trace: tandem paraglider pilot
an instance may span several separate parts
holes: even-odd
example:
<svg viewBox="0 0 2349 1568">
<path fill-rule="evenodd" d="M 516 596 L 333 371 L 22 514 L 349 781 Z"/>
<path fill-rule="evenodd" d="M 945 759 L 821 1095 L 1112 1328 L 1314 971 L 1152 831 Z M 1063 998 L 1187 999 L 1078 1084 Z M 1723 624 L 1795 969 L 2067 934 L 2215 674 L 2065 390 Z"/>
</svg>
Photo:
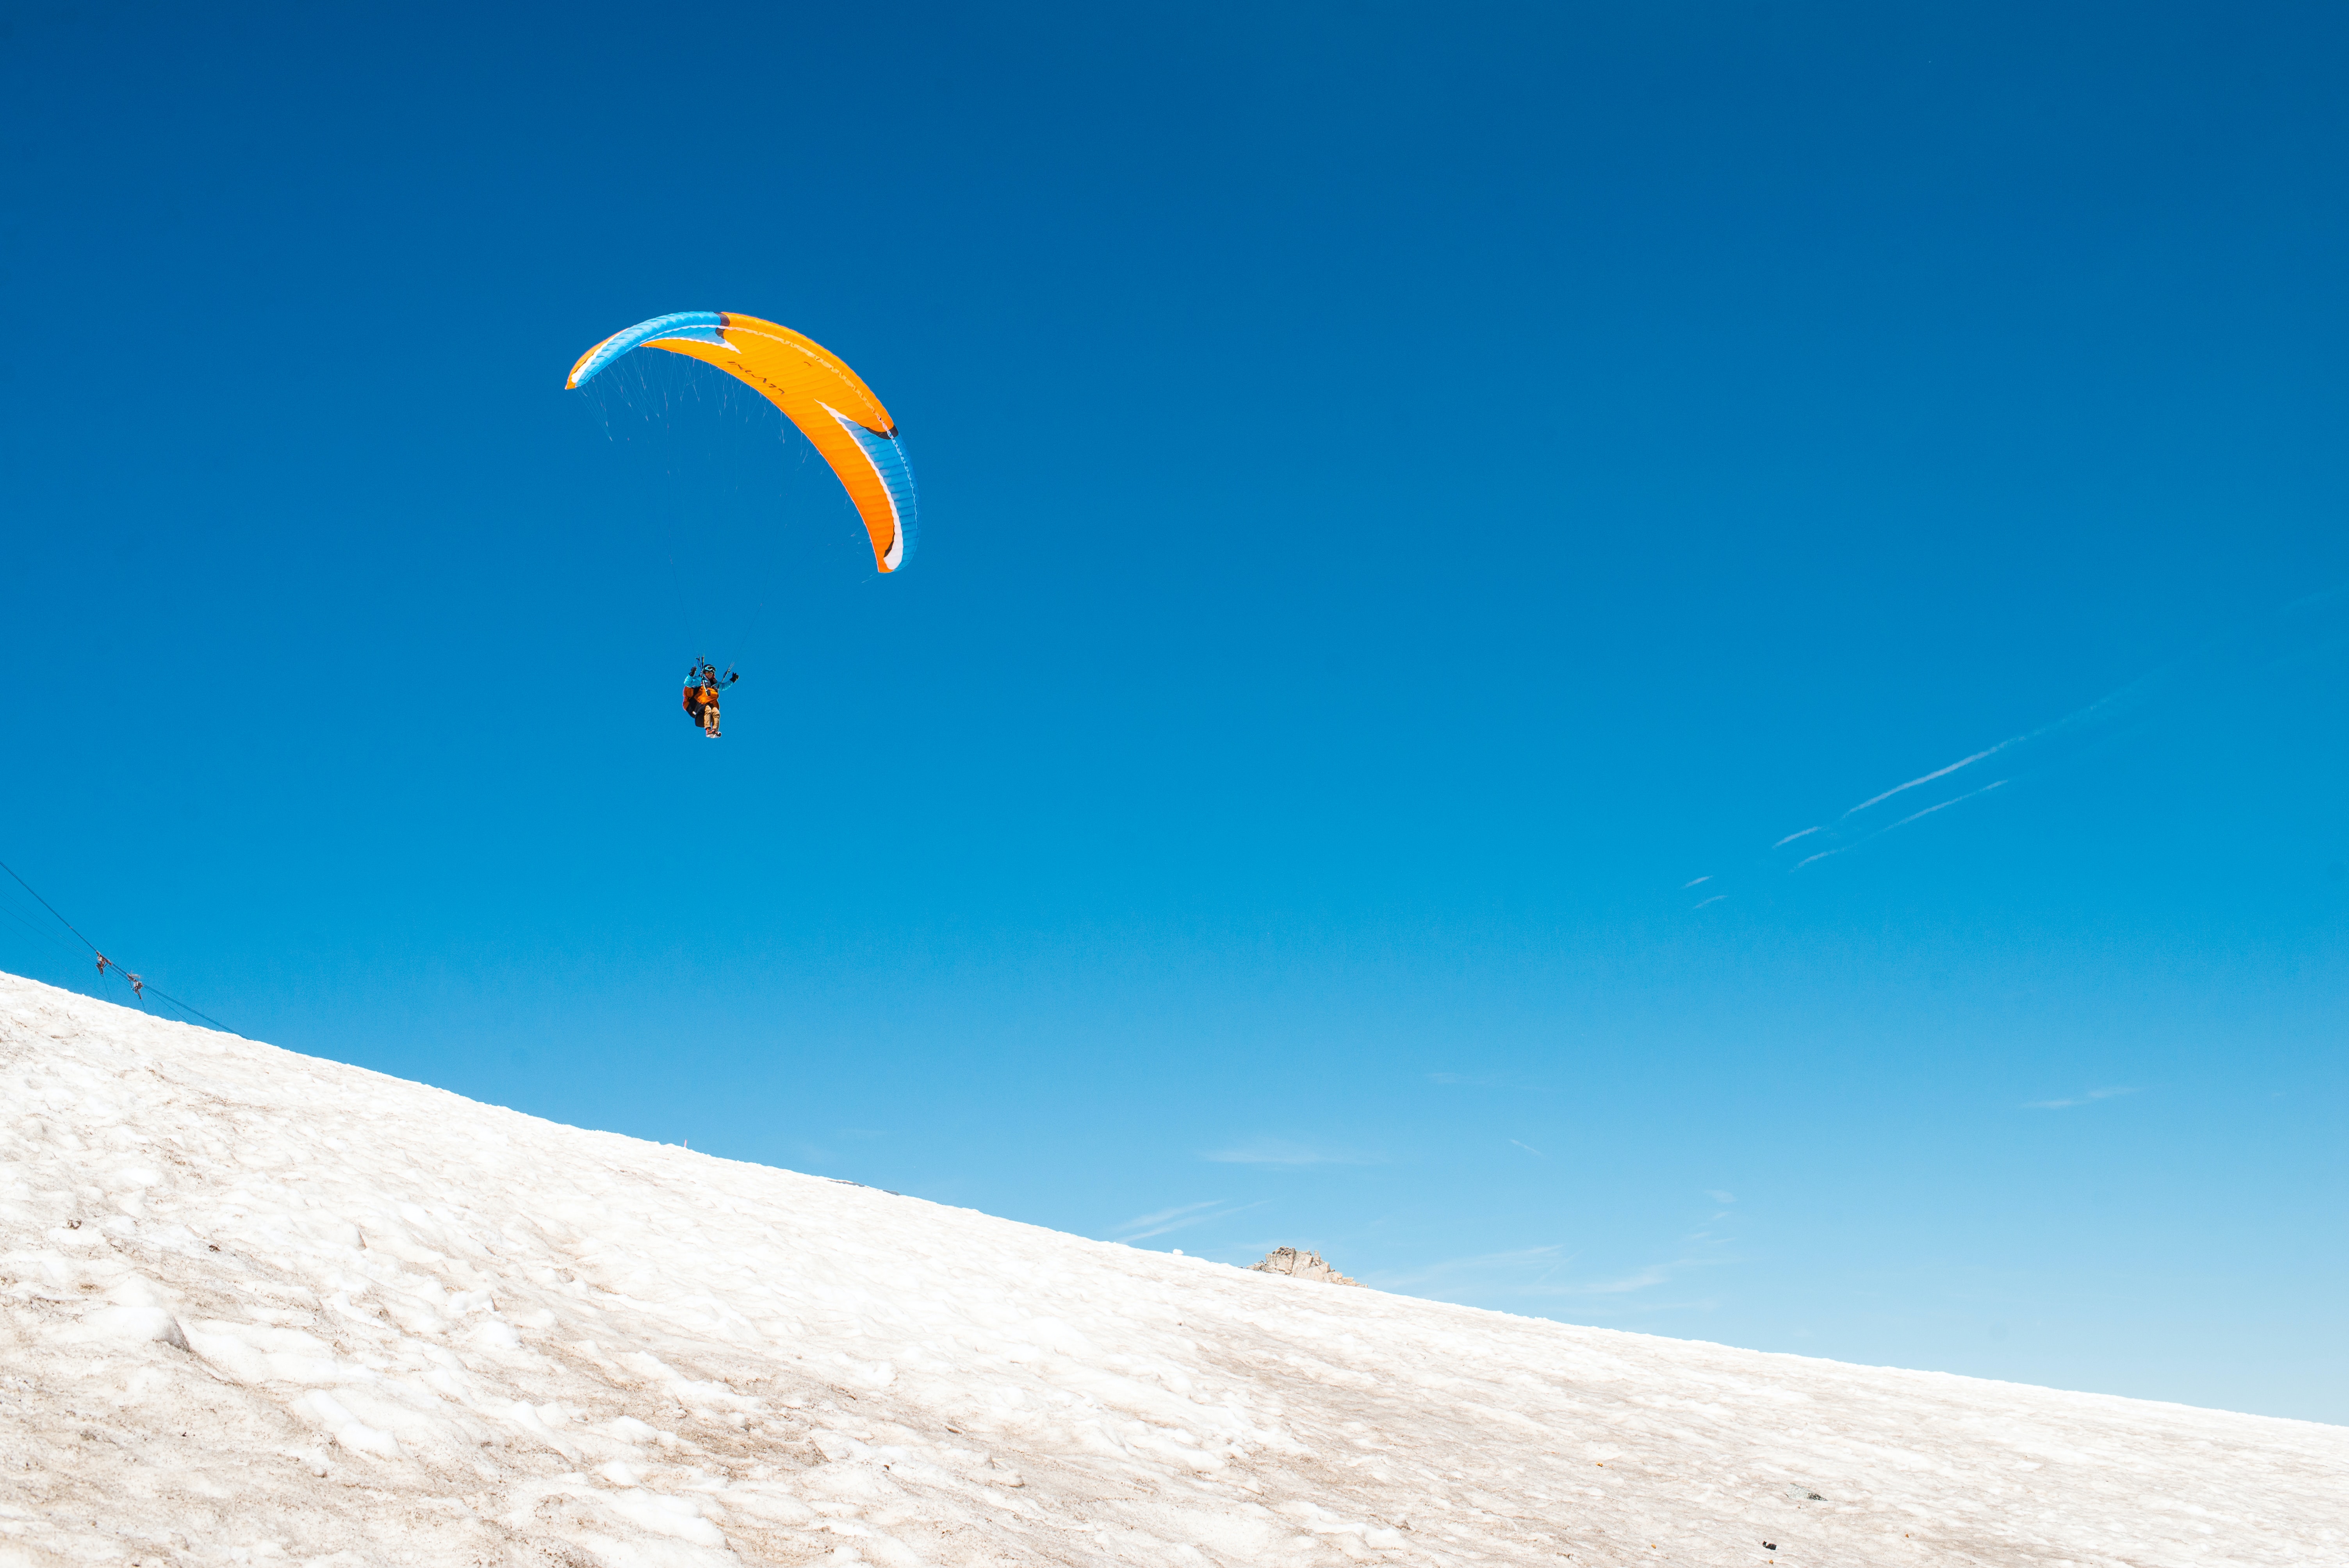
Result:
<svg viewBox="0 0 2349 1568">
<path fill-rule="evenodd" d="M 720 707 L 719 696 L 721 686 L 730 686 L 739 679 L 739 674 L 730 670 L 721 676 L 713 665 L 705 660 L 697 662 L 689 670 L 683 690 L 683 710 L 711 739 L 719 738 Z"/>
</svg>

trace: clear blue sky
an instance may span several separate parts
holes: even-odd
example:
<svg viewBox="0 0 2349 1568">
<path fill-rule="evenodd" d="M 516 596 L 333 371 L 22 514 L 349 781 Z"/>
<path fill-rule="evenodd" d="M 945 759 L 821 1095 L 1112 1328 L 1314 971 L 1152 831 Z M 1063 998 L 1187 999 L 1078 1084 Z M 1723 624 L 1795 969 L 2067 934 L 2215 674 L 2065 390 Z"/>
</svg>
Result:
<svg viewBox="0 0 2349 1568">
<path fill-rule="evenodd" d="M 108 950 L 243 1033 L 554 1117 L 1236 1263 L 1291 1242 L 1387 1288 L 1680 1336 L 2342 1421 L 2346 998 L 2344 608 L 2300 601 L 2349 581 L 2349 20 L 2322 5 L 1413 6 L 1370 1 L 1201 10 L 773 7 L 18 9 L 0 51 L 0 264 L 18 325 L 0 366 L 5 449 L 0 854 Z M 574 356 L 629 322 L 692 308 L 783 320 L 844 354 L 899 417 L 923 489 L 922 549 L 885 580 L 830 475 L 771 411 L 673 357 L 562 392 Z M 87 988 L 96 978 L 11 887 L 0 966 Z M 746 671 L 714 746 L 678 711 L 678 677 L 703 651 Z M 1847 819 L 1847 808 L 2151 678 L 2128 698 Z"/>
</svg>

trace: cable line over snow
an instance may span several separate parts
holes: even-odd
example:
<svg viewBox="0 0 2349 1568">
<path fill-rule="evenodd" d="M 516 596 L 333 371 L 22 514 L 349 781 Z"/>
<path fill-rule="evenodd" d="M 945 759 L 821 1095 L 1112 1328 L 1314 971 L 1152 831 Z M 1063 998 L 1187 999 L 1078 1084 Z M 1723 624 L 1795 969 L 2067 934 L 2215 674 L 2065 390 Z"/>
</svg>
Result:
<svg viewBox="0 0 2349 1568">
<path fill-rule="evenodd" d="M 0 867 L 93 954 L 101 981 L 109 969 L 121 976 L 130 988 L 135 1003 L 143 1006 L 144 996 L 150 991 L 155 996 L 222 1032 L 246 1038 L 238 1032 L 146 982 L 143 977 L 109 958 L 5 862 L 0 862 Z"/>
</svg>

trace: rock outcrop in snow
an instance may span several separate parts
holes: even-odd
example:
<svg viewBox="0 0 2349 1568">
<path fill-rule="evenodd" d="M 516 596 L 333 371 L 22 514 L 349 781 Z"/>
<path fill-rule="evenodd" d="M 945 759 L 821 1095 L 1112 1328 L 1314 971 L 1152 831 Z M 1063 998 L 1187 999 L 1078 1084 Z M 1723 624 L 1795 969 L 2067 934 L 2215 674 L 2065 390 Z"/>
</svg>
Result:
<svg viewBox="0 0 2349 1568">
<path fill-rule="evenodd" d="M 1360 1282 L 1340 1274 L 1321 1258 L 1318 1252 L 1284 1246 L 1276 1249 L 1257 1263 L 1249 1266 L 1251 1270 L 1341 1285 L 1359 1285 Z"/>
<path fill-rule="evenodd" d="M 2349 1432 L 2336 1428 L 1729 1349 L 1522 1318 L 1128 1249 L 816 1178 L 554 1124 L 0 975 L 0 1568 L 70 1563 L 710 1568 L 745 1564 L 2292 1564 L 2348 1558 Z"/>
</svg>

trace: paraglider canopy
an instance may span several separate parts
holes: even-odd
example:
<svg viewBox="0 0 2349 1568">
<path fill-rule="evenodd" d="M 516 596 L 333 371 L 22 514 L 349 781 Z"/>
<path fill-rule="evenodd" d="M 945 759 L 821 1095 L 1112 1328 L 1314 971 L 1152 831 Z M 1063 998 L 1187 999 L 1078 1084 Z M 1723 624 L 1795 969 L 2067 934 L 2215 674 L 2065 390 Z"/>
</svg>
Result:
<svg viewBox="0 0 2349 1568">
<path fill-rule="evenodd" d="M 916 512 L 914 481 L 893 420 L 881 402 L 844 362 L 803 335 L 763 319 L 724 312 L 684 312 L 657 316 L 616 334 L 593 346 L 575 363 L 564 386 L 580 387 L 623 355 L 642 346 L 704 360 L 747 384 L 771 401 L 809 438 L 839 478 L 866 527 L 880 572 L 895 572 L 912 552 Z"/>
</svg>

